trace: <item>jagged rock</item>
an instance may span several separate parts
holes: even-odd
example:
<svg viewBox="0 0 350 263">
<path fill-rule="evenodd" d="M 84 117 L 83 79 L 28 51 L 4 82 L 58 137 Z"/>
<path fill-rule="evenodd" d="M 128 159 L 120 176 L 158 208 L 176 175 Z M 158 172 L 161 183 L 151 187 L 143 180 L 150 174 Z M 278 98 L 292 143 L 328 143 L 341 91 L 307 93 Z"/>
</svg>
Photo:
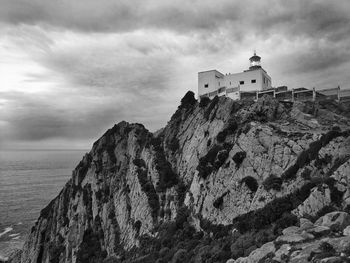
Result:
<svg viewBox="0 0 350 263">
<path fill-rule="evenodd" d="M 343 231 L 343 235 L 346 236 L 350 236 L 350 226 L 347 226 Z"/>
<path fill-rule="evenodd" d="M 275 255 L 273 259 L 279 262 L 283 262 L 288 256 L 292 248 L 289 244 L 283 244 L 275 253 Z"/>
<path fill-rule="evenodd" d="M 315 225 L 322 226 L 326 226 L 334 230 L 338 230 L 341 231 L 350 224 L 350 215 L 345 212 L 332 212 L 325 215 L 318 219 L 315 223 Z"/>
<path fill-rule="evenodd" d="M 340 257 L 339 257 L 333 256 L 335 257 L 330 257 L 322 259 L 321 260 L 320 262 L 323 263 L 342 263 L 345 261 Z"/>
<path fill-rule="evenodd" d="M 306 233 L 302 233 L 298 234 L 298 233 L 286 235 L 279 236 L 276 240 L 277 243 L 286 243 L 291 244 L 303 242 L 309 240 L 314 239 L 314 236 L 311 234 L 304 232 Z"/>
<path fill-rule="evenodd" d="M 324 184 L 319 186 L 312 189 L 311 192 L 310 196 L 300 205 L 299 205 L 297 209 L 293 210 L 293 213 L 299 217 L 312 216 L 316 216 L 319 211 L 330 204 L 331 202 L 331 193 L 329 187 Z"/>
<path fill-rule="evenodd" d="M 309 220 L 304 218 L 300 218 L 299 220 L 300 230 L 306 230 L 314 227 L 314 224 Z"/>
<path fill-rule="evenodd" d="M 345 191 L 344 197 L 350 197 L 345 173 L 348 169 L 345 162 L 337 168 L 333 165 L 340 152 L 346 154 L 341 145 L 345 145 L 346 135 L 328 131 L 334 123 L 318 121 L 310 125 L 310 117 L 298 112 L 297 105 L 281 103 L 271 98 L 264 98 L 256 103 L 240 101 L 236 102 L 224 97 L 216 98 L 201 107 L 190 94 L 173 116 L 165 128 L 153 135 L 140 124 L 119 123 L 105 133 L 93 146 L 73 172 L 72 177 L 59 194 L 41 213 L 25 244 L 21 258 L 21 263 L 38 262 L 48 262 L 55 258 L 61 263 L 80 263 L 88 258 L 97 262 L 107 258 L 121 259 L 132 247 L 138 262 L 151 261 L 152 253 L 145 252 L 159 247 L 147 247 L 161 235 L 154 226 L 175 226 L 182 234 L 190 227 L 207 232 L 197 247 L 191 261 L 202 262 L 210 256 L 211 246 L 208 242 L 222 242 L 214 236 L 219 233 L 228 236 L 237 225 L 238 231 L 229 238 L 240 239 L 238 232 L 257 230 L 274 225 L 278 231 L 297 222 L 288 213 L 296 208 L 301 214 L 314 214 L 328 202 L 328 190 L 323 191 L 313 187 L 320 185 L 309 179 L 321 175 L 333 175 L 336 181 L 334 186 Z M 247 258 L 241 258 L 240 262 L 254 262 L 276 251 L 273 242 L 268 243 L 258 248 L 254 237 L 241 238 L 237 243 L 240 255 L 254 249 Z M 308 242 L 318 243 L 311 234 L 301 231 L 315 228 L 312 223 L 300 220 L 300 233 L 286 232 L 276 240 L 283 243 L 307 246 Z M 177 218 L 184 207 L 189 210 L 183 224 L 178 224 Z M 277 178 L 278 184 L 273 187 L 266 186 L 266 178 Z M 170 247 L 168 252 L 161 243 L 159 249 L 164 257 L 175 247 Z M 145 248 L 138 248 L 146 237 L 150 239 Z M 312 172 L 303 174 L 307 167 Z M 217 245 L 214 254 L 222 247 Z M 210 232 L 213 239 L 207 238 Z M 176 239 L 179 235 L 170 237 Z"/>
<path fill-rule="evenodd" d="M 275 252 L 276 250 L 275 246 L 273 242 L 269 242 L 258 248 L 256 249 L 250 253 L 248 257 L 243 258 L 239 258 L 234 262 L 237 263 L 249 263 L 258 262 L 262 259 L 266 257 L 268 255 Z"/>
<path fill-rule="evenodd" d="M 299 227 L 296 226 L 292 226 L 287 228 L 282 231 L 283 235 L 287 236 L 288 235 L 301 233 L 301 231 Z"/>
<path fill-rule="evenodd" d="M 185 249 L 179 249 L 174 255 L 172 259 L 171 263 L 177 263 L 184 262 L 186 260 L 186 256 L 187 252 Z"/>
<path fill-rule="evenodd" d="M 306 230 L 306 231 L 311 234 L 315 236 L 316 237 L 318 237 L 326 235 L 330 233 L 331 231 L 332 230 L 328 227 L 324 226 L 316 226 L 314 227 Z"/>
</svg>

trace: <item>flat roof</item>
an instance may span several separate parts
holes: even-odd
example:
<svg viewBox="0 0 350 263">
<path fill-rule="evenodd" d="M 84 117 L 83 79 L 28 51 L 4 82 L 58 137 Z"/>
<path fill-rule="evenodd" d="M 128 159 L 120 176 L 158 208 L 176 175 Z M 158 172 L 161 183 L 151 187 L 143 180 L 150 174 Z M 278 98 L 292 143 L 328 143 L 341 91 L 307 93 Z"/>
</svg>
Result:
<svg viewBox="0 0 350 263">
<path fill-rule="evenodd" d="M 198 74 L 203 73 L 214 71 L 221 74 L 221 75 L 225 75 L 224 74 L 215 69 L 213 70 L 209 70 L 198 72 Z"/>
</svg>

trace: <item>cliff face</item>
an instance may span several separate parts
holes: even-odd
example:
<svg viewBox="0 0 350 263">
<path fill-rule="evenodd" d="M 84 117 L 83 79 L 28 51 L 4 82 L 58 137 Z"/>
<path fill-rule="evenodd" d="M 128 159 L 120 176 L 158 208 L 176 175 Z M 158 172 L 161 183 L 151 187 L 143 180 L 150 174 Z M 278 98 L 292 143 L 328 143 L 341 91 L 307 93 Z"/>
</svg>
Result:
<svg viewBox="0 0 350 263">
<path fill-rule="evenodd" d="M 229 246 L 228 251 L 220 260 L 203 261 L 204 246 L 194 246 L 196 257 L 187 251 L 174 250 L 170 244 L 161 244 L 145 249 L 146 240 L 155 240 L 161 238 L 161 229 L 176 221 L 175 234 L 189 227 L 200 233 L 216 233 L 217 226 L 227 230 L 225 236 L 232 244 L 235 238 L 230 231 L 236 227 L 241 233 L 267 227 L 283 217 L 287 213 L 292 216 L 313 218 L 327 208 L 344 209 L 350 202 L 350 194 L 347 175 L 350 168 L 350 159 L 349 119 L 343 115 L 341 109 L 335 114 L 323 106 L 310 103 L 281 103 L 268 97 L 256 102 L 235 102 L 227 98 L 216 98 L 211 101 L 203 100 L 200 104 L 188 92 L 166 127 L 155 135 L 139 124 L 119 123 L 105 133 L 93 146 L 73 172 L 72 176 L 60 193 L 41 213 L 24 246 L 21 257 L 21 262 L 118 262 L 154 262 L 171 254 L 173 262 L 183 254 L 194 262 L 220 262 L 231 257 L 235 250 Z M 161 248 L 171 252 L 163 252 L 163 256 L 158 253 Z M 209 240 L 206 246 L 213 247 Z M 243 251 L 239 256 L 248 254 Z M 195 240 L 204 240 L 202 236 Z"/>
</svg>

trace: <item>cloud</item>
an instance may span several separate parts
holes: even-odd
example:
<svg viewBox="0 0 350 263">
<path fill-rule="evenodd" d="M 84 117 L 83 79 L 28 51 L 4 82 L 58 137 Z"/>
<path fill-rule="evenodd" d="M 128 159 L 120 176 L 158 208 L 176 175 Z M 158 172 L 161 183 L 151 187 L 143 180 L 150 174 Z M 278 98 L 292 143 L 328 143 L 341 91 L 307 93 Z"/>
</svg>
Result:
<svg viewBox="0 0 350 263">
<path fill-rule="evenodd" d="M 103 0 L 99 1 L 86 0 L 82 1 L 0 0 L 0 70 L 2 74 L 0 82 L 0 141 L 37 143 L 50 140 L 63 142 L 83 140 L 90 143 L 107 128 L 122 120 L 144 123 L 151 131 L 163 127 L 176 108 L 180 99 L 188 89 L 196 91 L 196 77 L 198 71 L 216 68 L 224 73 L 241 71 L 247 68 L 249 56 L 255 48 L 263 59 L 263 66 L 273 78 L 273 85 L 286 85 L 290 87 L 346 85 L 350 80 L 347 73 L 350 63 L 350 5 L 348 1 L 304 0 L 287 1 L 277 0 L 258 1 L 206 0 L 187 1 L 183 0 L 169 1 L 152 0 L 118 1 Z"/>
</svg>

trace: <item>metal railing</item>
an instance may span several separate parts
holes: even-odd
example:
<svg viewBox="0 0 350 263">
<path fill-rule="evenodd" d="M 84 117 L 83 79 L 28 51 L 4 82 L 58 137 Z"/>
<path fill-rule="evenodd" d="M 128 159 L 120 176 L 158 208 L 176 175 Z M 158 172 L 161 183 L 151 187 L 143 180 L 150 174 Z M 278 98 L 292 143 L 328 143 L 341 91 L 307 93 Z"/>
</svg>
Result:
<svg viewBox="0 0 350 263">
<path fill-rule="evenodd" d="M 332 100 L 341 101 L 350 100 L 350 89 L 342 90 L 341 91 L 340 87 L 317 90 L 314 88 L 310 89 L 304 88 L 290 89 L 292 90 L 284 89 L 273 89 L 258 91 L 241 91 L 240 86 L 231 88 L 221 87 L 215 91 L 201 95 L 200 98 L 208 97 L 211 98 L 218 95 L 227 95 L 234 92 L 239 92 L 237 99 L 240 100 L 252 100 L 256 101 L 266 95 L 271 96 L 281 101 L 313 101 Z"/>
</svg>

